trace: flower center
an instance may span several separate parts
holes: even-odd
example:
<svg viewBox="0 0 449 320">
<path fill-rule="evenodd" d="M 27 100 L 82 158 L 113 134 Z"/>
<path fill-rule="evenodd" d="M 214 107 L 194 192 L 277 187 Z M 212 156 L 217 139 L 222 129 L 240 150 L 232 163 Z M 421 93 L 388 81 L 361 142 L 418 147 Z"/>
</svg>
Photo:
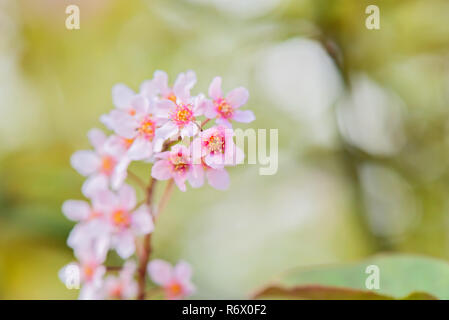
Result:
<svg viewBox="0 0 449 320">
<path fill-rule="evenodd" d="M 122 297 L 122 293 L 123 289 L 121 285 L 117 285 L 113 287 L 110 292 L 110 295 L 112 298 L 119 299 Z"/>
<path fill-rule="evenodd" d="M 191 105 L 178 105 L 175 110 L 174 110 L 170 116 L 170 119 L 176 123 L 177 125 L 181 127 L 187 124 L 193 120 L 194 120 L 194 117 L 193 112 L 191 108 Z"/>
<path fill-rule="evenodd" d="M 177 282 L 173 282 L 167 286 L 166 289 L 167 292 L 169 296 L 177 296 L 181 295 L 183 290 L 181 285 Z"/>
<path fill-rule="evenodd" d="M 173 94 L 175 93 L 169 93 L 171 94 L 167 95 L 166 99 L 170 100 L 175 103 L 176 103 L 177 99 L 177 97 Z"/>
<path fill-rule="evenodd" d="M 219 99 L 215 101 L 216 109 L 219 114 L 222 118 L 230 118 L 233 114 L 234 110 L 232 106 L 228 104 L 226 100 L 224 99 Z"/>
<path fill-rule="evenodd" d="M 102 159 L 101 167 L 101 171 L 105 174 L 108 175 L 112 174 L 113 171 L 116 163 L 115 159 L 110 156 L 103 156 Z"/>
<path fill-rule="evenodd" d="M 144 119 L 141 123 L 140 127 L 137 129 L 140 135 L 144 136 L 146 139 L 151 141 L 154 138 L 156 126 L 154 121 L 153 121 L 151 117 L 148 116 L 144 118 Z"/>
<path fill-rule="evenodd" d="M 130 138 L 132 139 L 123 138 L 123 143 L 126 149 L 127 149 L 133 144 L 134 140 L 135 139 Z"/>
<path fill-rule="evenodd" d="M 116 210 L 112 215 L 112 220 L 114 225 L 118 227 L 125 228 L 129 226 L 130 224 L 130 216 L 128 212 L 120 209 L 121 210 Z"/>
<path fill-rule="evenodd" d="M 225 143 L 225 138 L 217 135 L 211 135 L 204 143 L 204 145 L 208 148 L 209 152 L 213 154 L 218 153 L 224 153 Z"/>
<path fill-rule="evenodd" d="M 172 155 L 171 160 L 171 161 L 173 165 L 173 170 L 180 173 L 184 173 L 188 170 L 189 166 L 189 164 L 187 158 L 180 152 L 176 153 L 178 154 Z"/>
<path fill-rule="evenodd" d="M 87 280 L 93 279 L 92 278 L 94 274 L 95 268 L 93 265 L 89 264 L 83 266 L 83 272 L 86 279 Z"/>
</svg>

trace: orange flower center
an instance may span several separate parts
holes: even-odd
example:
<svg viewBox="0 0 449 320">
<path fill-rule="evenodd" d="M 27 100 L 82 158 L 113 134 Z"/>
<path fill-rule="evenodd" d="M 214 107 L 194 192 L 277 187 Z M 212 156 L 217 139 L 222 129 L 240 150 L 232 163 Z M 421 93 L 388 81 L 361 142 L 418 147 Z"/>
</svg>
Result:
<svg viewBox="0 0 449 320">
<path fill-rule="evenodd" d="M 194 117 L 191 105 L 178 105 L 175 110 L 174 110 L 170 116 L 170 119 L 176 123 L 179 127 L 181 127 L 189 123 L 189 122 L 194 120 Z"/>
<path fill-rule="evenodd" d="M 112 220 L 115 226 L 125 228 L 129 226 L 130 224 L 130 217 L 128 212 L 120 209 L 121 210 L 116 210 L 112 215 Z"/>
<path fill-rule="evenodd" d="M 155 122 L 153 121 L 151 117 L 145 117 L 145 118 L 141 123 L 140 127 L 137 129 L 139 133 L 140 134 L 144 136 L 147 139 L 151 141 L 154 138 L 156 126 Z"/>
<path fill-rule="evenodd" d="M 177 282 L 174 282 L 170 284 L 166 287 L 167 292 L 169 296 L 178 296 L 183 293 L 182 292 L 183 290 L 181 285 Z"/>
<path fill-rule="evenodd" d="M 173 94 L 175 93 L 171 93 L 165 98 L 169 100 L 170 100 L 175 103 L 176 103 L 177 99 L 177 97 Z"/>
<path fill-rule="evenodd" d="M 86 279 L 89 280 L 93 277 L 95 269 L 93 266 L 88 264 L 83 266 L 83 272 Z"/>
<path fill-rule="evenodd" d="M 179 172 L 185 172 L 188 168 L 189 166 L 188 161 L 184 155 L 180 152 L 177 153 L 177 154 L 171 157 L 171 161 L 173 165 L 173 170 Z"/>
<path fill-rule="evenodd" d="M 206 140 L 204 144 L 208 148 L 211 153 L 222 153 L 224 152 L 225 142 L 224 138 L 216 135 L 211 135 L 208 140 Z"/>
<path fill-rule="evenodd" d="M 233 107 L 229 105 L 225 99 L 220 99 L 216 101 L 215 101 L 217 112 L 224 118 L 228 118 L 232 116 L 234 111 Z"/>
<path fill-rule="evenodd" d="M 116 163 L 115 159 L 110 156 L 104 156 L 103 158 L 102 156 L 101 171 L 107 175 L 113 174 L 112 173 L 113 171 Z"/>
</svg>

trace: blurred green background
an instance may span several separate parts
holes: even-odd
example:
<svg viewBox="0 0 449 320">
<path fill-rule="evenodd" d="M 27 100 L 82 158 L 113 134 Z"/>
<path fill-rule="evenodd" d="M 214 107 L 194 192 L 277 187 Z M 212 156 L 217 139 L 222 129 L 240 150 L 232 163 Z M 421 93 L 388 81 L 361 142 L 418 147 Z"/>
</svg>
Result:
<svg viewBox="0 0 449 320">
<path fill-rule="evenodd" d="M 280 273 L 292 267 L 352 261 L 383 251 L 413 252 L 449 259 L 449 2 L 445 0 L 376 1 L 346 0 L 94 0 L 0 0 L 0 299 L 56 299 L 77 298 L 78 291 L 66 289 L 57 276 L 58 270 L 74 258 L 65 242 L 72 225 L 59 210 L 64 200 L 81 198 L 82 177 L 70 167 L 69 158 L 75 150 L 89 147 L 86 135 L 89 128 L 101 126 L 98 117 L 112 108 L 110 92 L 114 83 L 123 82 L 135 89 L 157 69 L 167 70 L 173 82 L 177 73 L 190 69 L 197 71 L 198 83 L 192 92 L 206 91 L 213 76 L 222 75 L 225 91 L 242 84 L 250 90 L 249 106 L 258 118 L 249 127 L 279 129 L 279 170 L 275 176 L 259 176 L 258 165 L 246 165 L 231 169 L 231 189 L 223 193 L 206 186 L 186 193 L 175 192 L 154 233 L 154 256 L 174 262 L 182 258 L 193 265 L 197 293 L 193 298 L 244 298 Z M 81 24 L 79 30 L 67 30 L 65 9 L 71 3 L 80 7 Z M 371 3 L 380 7 L 380 30 L 367 30 L 365 9 Z M 150 168 L 138 163 L 130 168 L 147 180 Z"/>
</svg>

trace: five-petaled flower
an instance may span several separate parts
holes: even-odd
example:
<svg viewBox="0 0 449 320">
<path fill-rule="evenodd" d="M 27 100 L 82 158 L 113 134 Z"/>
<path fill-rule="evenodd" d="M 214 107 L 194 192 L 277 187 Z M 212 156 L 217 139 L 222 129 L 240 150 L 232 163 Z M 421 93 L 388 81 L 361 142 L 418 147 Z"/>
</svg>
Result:
<svg viewBox="0 0 449 320">
<path fill-rule="evenodd" d="M 160 259 L 156 259 L 148 264 L 148 272 L 153 282 L 160 286 L 164 289 L 165 297 L 170 300 L 181 299 L 192 294 L 195 290 L 195 288 L 191 281 L 192 273 L 190 265 L 184 261 L 180 261 L 177 265 L 173 267 L 168 263 Z"/>
<path fill-rule="evenodd" d="M 238 109 L 247 102 L 249 95 L 247 90 L 243 87 L 239 87 L 232 90 L 224 97 L 222 92 L 221 85 L 222 81 L 221 77 L 215 77 L 209 87 L 209 95 L 212 99 L 212 102 L 207 103 L 205 110 L 205 116 L 210 119 L 217 118 L 216 121 L 217 124 L 225 125 L 227 127 L 233 127 L 229 121 L 230 119 L 238 122 L 247 123 L 252 122 L 256 118 L 251 110 L 243 110 Z"/>
</svg>

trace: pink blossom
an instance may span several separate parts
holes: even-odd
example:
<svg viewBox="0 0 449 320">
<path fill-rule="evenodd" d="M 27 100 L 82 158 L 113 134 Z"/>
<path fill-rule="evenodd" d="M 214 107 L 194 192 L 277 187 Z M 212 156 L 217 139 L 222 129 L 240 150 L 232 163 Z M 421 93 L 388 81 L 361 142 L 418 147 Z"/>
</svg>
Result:
<svg viewBox="0 0 449 320">
<path fill-rule="evenodd" d="M 185 182 L 192 168 L 192 166 L 190 154 L 190 150 L 186 147 L 182 145 L 174 145 L 170 151 L 163 152 L 156 155 L 157 160 L 154 164 L 152 168 L 152 177 L 159 180 L 167 180 L 173 178 L 176 184 L 182 192 L 186 190 Z"/>
<path fill-rule="evenodd" d="M 166 298 L 171 300 L 184 298 L 194 293 L 195 288 L 191 281 L 192 273 L 191 267 L 188 263 L 181 261 L 174 267 L 173 267 L 168 263 L 162 260 L 157 259 L 150 262 L 147 269 L 152 281 L 164 288 Z"/>
<path fill-rule="evenodd" d="M 199 126 L 196 121 L 197 117 L 202 114 L 206 101 L 202 95 L 199 95 L 192 99 L 181 100 L 177 98 L 176 102 L 167 99 L 158 101 L 157 104 L 157 115 L 161 118 L 167 121 L 157 130 L 156 134 L 158 139 L 163 140 L 180 135 L 182 138 L 193 136 L 199 132 Z"/>
<path fill-rule="evenodd" d="M 137 283 L 134 279 L 134 274 L 136 270 L 136 263 L 131 260 L 126 261 L 118 276 L 113 276 L 111 275 L 107 277 L 104 282 L 104 297 L 111 299 L 130 299 L 134 298 L 137 294 L 138 287 Z"/>
<path fill-rule="evenodd" d="M 196 74 L 190 70 L 185 73 L 181 73 L 178 75 L 173 87 L 169 87 L 168 82 L 168 75 L 164 71 L 156 70 L 152 80 L 148 80 L 143 83 L 140 88 L 141 93 L 150 99 L 157 97 L 161 99 L 167 99 L 172 101 L 176 103 L 179 100 L 184 101 L 188 101 L 190 98 L 190 91 L 196 82 Z"/>
<path fill-rule="evenodd" d="M 244 154 L 242 150 L 236 146 L 233 140 L 234 133 L 233 130 L 224 126 L 214 126 L 200 133 L 199 137 L 194 140 L 192 144 L 192 153 L 195 165 L 203 163 L 208 167 L 216 169 L 221 169 L 226 165 L 234 165 L 242 163 L 244 158 Z"/>
<path fill-rule="evenodd" d="M 151 157 L 154 148 L 153 141 L 160 119 L 157 118 L 155 114 L 154 103 L 149 100 L 145 97 L 141 95 L 137 95 L 132 98 L 130 102 L 131 107 L 131 111 L 115 110 L 111 111 L 109 115 L 109 124 L 116 134 L 128 141 L 129 145 L 126 155 L 130 160 L 145 160 Z"/>
<path fill-rule="evenodd" d="M 111 245 L 123 259 L 129 258 L 135 251 L 135 246 L 134 237 L 146 234 L 153 232 L 154 227 L 153 222 L 149 208 L 144 204 L 135 210 L 136 202 L 136 197 L 134 189 L 127 184 L 123 184 L 116 193 L 109 191 L 104 191 L 98 194 L 105 206 L 105 212 L 108 229 L 111 239 Z"/>
<path fill-rule="evenodd" d="M 209 95 L 212 99 L 212 103 L 208 103 L 205 112 L 205 116 L 210 119 L 217 118 L 216 123 L 230 127 L 231 127 L 230 119 L 238 122 L 247 123 L 252 122 L 255 118 L 253 112 L 249 110 L 242 111 L 238 109 L 247 102 L 249 94 L 245 88 L 239 87 L 232 90 L 224 97 L 222 92 L 221 85 L 222 81 L 221 77 L 215 77 L 209 87 Z"/>
<path fill-rule="evenodd" d="M 77 247 L 73 249 L 78 262 L 74 262 L 70 263 L 61 269 L 59 273 L 60 278 L 65 284 L 69 284 L 71 281 L 76 280 L 82 285 L 82 289 L 80 293 L 80 299 L 99 299 L 99 289 L 103 282 L 103 277 L 107 269 L 103 265 L 108 249 L 108 240 L 102 236 L 98 237 L 85 234 L 88 236 L 77 242 Z M 71 277 L 78 277 L 78 279 L 71 279 Z"/>
<path fill-rule="evenodd" d="M 126 151 L 124 147 L 118 144 L 116 137 L 112 136 L 108 138 L 100 129 L 93 129 L 88 132 L 88 137 L 95 150 L 83 150 L 75 152 L 71 158 L 71 165 L 81 174 L 88 177 L 82 188 L 83 194 L 88 197 L 92 197 L 96 191 L 106 188 L 109 183 L 116 185 L 120 185 L 125 180 L 127 173 L 127 166 L 118 166 L 124 156 Z"/>
</svg>

